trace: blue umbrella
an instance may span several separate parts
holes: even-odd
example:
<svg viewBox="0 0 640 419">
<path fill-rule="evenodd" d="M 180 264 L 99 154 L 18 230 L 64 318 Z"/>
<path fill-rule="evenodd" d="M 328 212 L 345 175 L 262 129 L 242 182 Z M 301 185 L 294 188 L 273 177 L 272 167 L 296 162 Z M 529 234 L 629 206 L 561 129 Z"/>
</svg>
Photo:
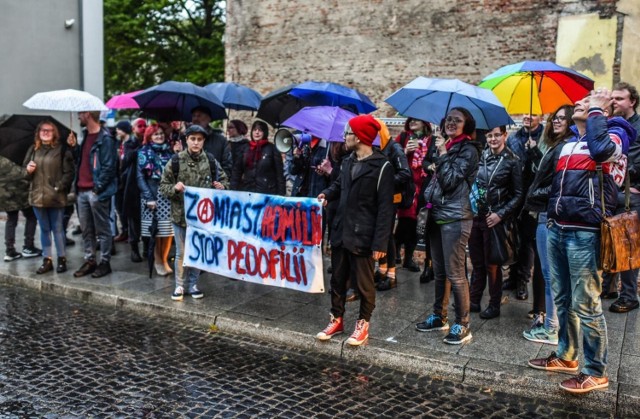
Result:
<svg viewBox="0 0 640 419">
<path fill-rule="evenodd" d="M 283 126 L 294 128 L 301 131 L 326 140 L 335 142 L 343 140 L 344 127 L 350 119 L 356 116 L 356 114 L 334 106 L 318 106 L 316 107 L 305 107 L 289 118 L 282 123 Z"/>
<path fill-rule="evenodd" d="M 139 105 L 141 110 L 150 115 L 162 120 L 174 120 L 191 121 L 191 110 L 199 105 L 209 109 L 213 120 L 223 119 L 227 117 L 224 106 L 220 100 L 211 92 L 190 82 L 184 82 L 168 81 L 159 85 L 151 87 L 133 96 L 133 98 Z"/>
<path fill-rule="evenodd" d="M 250 88 L 240 84 L 231 82 L 219 82 L 210 84 L 204 87 L 213 93 L 223 104 L 227 108 L 237 110 L 256 110 L 259 108 L 262 97 L 258 92 Z"/>
<path fill-rule="evenodd" d="M 334 83 L 312 81 L 308 81 L 295 86 L 288 94 L 299 98 L 310 103 L 315 106 L 340 106 L 352 110 L 356 113 L 366 114 L 376 110 L 377 108 L 367 96 L 354 89 Z"/>
<path fill-rule="evenodd" d="M 456 107 L 462 107 L 468 110 L 473 116 L 479 129 L 490 129 L 503 125 L 513 124 L 514 122 L 510 117 L 502 104 L 491 90 L 468 84 L 456 79 L 440 79 L 419 77 L 390 95 L 384 100 L 402 115 L 427 121 L 438 124 L 444 119 L 451 108 Z"/>
</svg>

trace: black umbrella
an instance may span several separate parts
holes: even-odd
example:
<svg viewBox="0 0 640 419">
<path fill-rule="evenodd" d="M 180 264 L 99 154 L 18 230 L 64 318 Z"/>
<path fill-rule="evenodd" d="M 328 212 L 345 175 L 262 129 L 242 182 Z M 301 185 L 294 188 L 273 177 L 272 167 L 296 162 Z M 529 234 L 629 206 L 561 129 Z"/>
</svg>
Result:
<svg viewBox="0 0 640 419">
<path fill-rule="evenodd" d="M 298 86 L 298 84 L 290 84 L 290 85 L 277 89 L 263 97 L 259 108 L 256 117 L 265 121 L 275 127 L 279 126 L 287 119 L 306 106 L 312 106 L 313 104 L 307 101 L 291 95 L 289 93 L 292 89 Z"/>
<path fill-rule="evenodd" d="M 58 121 L 50 116 L 44 115 L 16 115 L 6 116 L 0 119 L 0 155 L 5 157 L 17 164 L 21 166 L 29 148 L 34 142 L 35 131 L 38 124 L 45 120 L 52 122 L 58 129 L 60 133 L 60 141 L 65 143 L 70 131 L 68 128 Z"/>
<path fill-rule="evenodd" d="M 149 239 L 147 259 L 148 261 L 149 274 L 149 278 L 152 277 L 155 259 L 154 257 L 155 243 L 156 236 L 158 232 L 158 223 L 157 212 L 154 208 L 151 213 L 153 213 L 152 222 L 149 228 L 150 237 Z"/>
</svg>

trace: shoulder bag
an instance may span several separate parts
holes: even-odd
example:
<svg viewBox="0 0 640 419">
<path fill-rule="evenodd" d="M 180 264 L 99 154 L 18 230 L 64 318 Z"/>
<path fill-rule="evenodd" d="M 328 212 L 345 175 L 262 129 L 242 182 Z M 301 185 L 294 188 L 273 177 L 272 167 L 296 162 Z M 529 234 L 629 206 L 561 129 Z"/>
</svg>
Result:
<svg viewBox="0 0 640 419">
<path fill-rule="evenodd" d="M 630 210 L 630 184 L 628 167 L 625 174 L 625 212 L 606 218 L 604 194 L 604 185 L 602 167 L 598 164 L 597 169 L 599 178 L 601 191 L 601 202 L 603 219 L 601 223 L 600 264 L 603 271 L 610 273 L 626 271 L 640 268 L 640 223 L 637 212 Z"/>
</svg>

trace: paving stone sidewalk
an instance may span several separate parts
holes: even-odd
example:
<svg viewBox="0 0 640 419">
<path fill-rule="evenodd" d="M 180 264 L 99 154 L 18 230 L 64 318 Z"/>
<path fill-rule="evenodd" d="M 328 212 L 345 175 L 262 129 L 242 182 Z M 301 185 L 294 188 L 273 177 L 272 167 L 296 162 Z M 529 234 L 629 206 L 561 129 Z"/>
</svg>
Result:
<svg viewBox="0 0 640 419">
<path fill-rule="evenodd" d="M 41 258 L 21 259 L 10 262 L 0 262 L 0 282 L 30 287 L 51 294 L 58 294 L 150 315 L 167 316 L 205 325 L 212 325 L 226 332 L 341 358 L 346 361 L 355 360 L 397 370 L 436 377 L 523 396 L 539 398 L 543 394 L 552 402 L 568 403 L 610 416 L 623 417 L 640 417 L 640 331 L 639 310 L 624 314 L 610 313 L 607 308 L 613 300 L 604 301 L 609 341 L 609 389 L 577 397 L 560 392 L 558 384 L 567 375 L 546 373 L 526 367 L 527 359 L 547 356 L 555 347 L 525 341 L 521 332 L 531 325 L 526 313 L 531 309 L 531 301 L 517 301 L 510 292 L 506 292 L 500 318 L 482 321 L 476 313 L 472 313 L 471 324 L 473 339 L 462 347 L 443 344 L 444 332 L 420 333 L 415 330 L 415 323 L 423 320 L 430 312 L 434 297 L 433 283 L 419 284 L 419 275 L 398 267 L 398 289 L 378 293 L 367 344 L 355 349 L 344 343 L 355 324 L 359 302 L 348 303 L 345 318 L 346 334 L 327 342 L 317 342 L 313 336 L 327 324 L 330 305 L 329 294 L 310 294 L 230 279 L 206 273 L 199 281 L 206 298 L 196 300 L 186 297 L 183 302 L 172 302 L 173 281 L 171 277 L 148 276 L 147 263 L 130 263 L 128 245 L 117 243 L 118 252 L 112 259 L 113 273 L 103 278 L 74 278 L 72 272 L 82 264 L 80 244 L 67 248 L 69 271 L 63 274 L 51 273 L 36 276 L 35 271 L 41 263 Z M 21 220 L 17 236 L 18 246 L 22 244 Z M 329 274 L 325 274 L 325 289 L 328 289 Z M 0 231 L 4 232 L 4 221 L 0 221 Z"/>
</svg>

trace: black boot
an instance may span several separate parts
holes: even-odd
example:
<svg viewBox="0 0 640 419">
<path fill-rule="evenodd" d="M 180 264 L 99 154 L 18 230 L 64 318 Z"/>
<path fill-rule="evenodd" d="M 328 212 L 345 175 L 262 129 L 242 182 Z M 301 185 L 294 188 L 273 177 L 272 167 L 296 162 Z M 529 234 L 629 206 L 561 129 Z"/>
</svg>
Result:
<svg viewBox="0 0 640 419">
<path fill-rule="evenodd" d="M 420 283 L 426 283 L 430 282 L 434 280 L 434 275 L 432 266 L 430 262 L 431 261 L 425 261 L 425 267 L 420 277 Z"/>
<path fill-rule="evenodd" d="M 516 298 L 519 300 L 527 300 L 528 298 L 528 286 L 527 288 L 528 283 L 525 281 L 519 280 L 517 285 L 517 289 Z"/>
<path fill-rule="evenodd" d="M 50 271 L 53 270 L 53 266 L 52 259 L 49 257 L 45 257 L 41 266 L 37 269 L 36 273 L 38 274 L 42 274 Z"/>
<path fill-rule="evenodd" d="M 139 247 L 138 243 L 131 243 L 131 261 L 137 263 L 142 262 L 142 258 L 139 252 Z"/>
<path fill-rule="evenodd" d="M 379 291 L 384 291 L 392 289 L 397 287 L 397 281 L 395 277 L 391 278 L 387 276 L 384 280 L 379 283 L 378 282 L 377 289 Z"/>
<path fill-rule="evenodd" d="M 58 260 L 56 270 L 57 273 L 62 273 L 67 271 L 66 258 L 67 257 L 58 257 Z"/>
</svg>

